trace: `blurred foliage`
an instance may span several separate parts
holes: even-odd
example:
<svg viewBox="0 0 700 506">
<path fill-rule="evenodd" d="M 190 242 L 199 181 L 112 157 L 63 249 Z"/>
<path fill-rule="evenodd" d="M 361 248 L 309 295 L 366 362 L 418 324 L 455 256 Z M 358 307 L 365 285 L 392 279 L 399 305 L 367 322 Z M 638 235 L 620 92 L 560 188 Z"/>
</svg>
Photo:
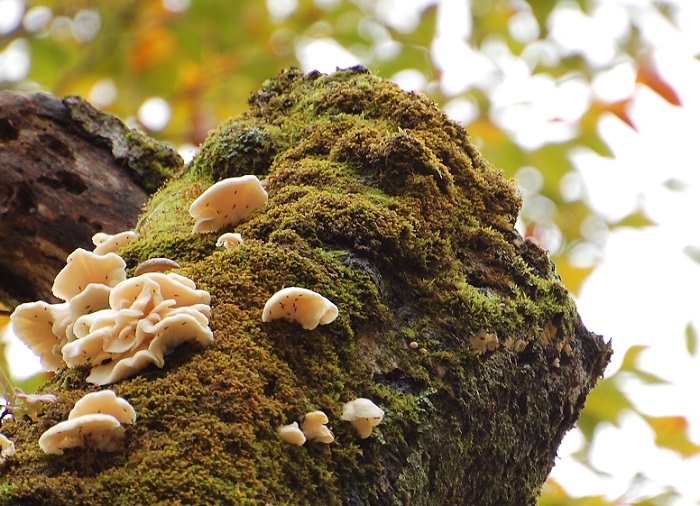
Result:
<svg viewBox="0 0 700 506">
<path fill-rule="evenodd" d="M 603 0 L 471 0 L 471 11 L 455 21 L 463 32 L 450 40 L 441 33 L 440 9 L 451 2 L 432 0 L 279 0 L 257 1 L 193 0 L 6 0 L 3 8 L 17 7 L 16 22 L 0 22 L 0 89 L 45 90 L 58 95 L 79 94 L 152 135 L 180 147 L 198 145 L 212 128 L 247 109 L 246 98 L 282 68 L 303 63 L 310 47 L 323 43 L 340 49 L 384 78 L 417 77 L 418 88 L 449 111 L 451 106 L 466 106 L 465 125 L 487 159 L 519 179 L 525 199 L 520 228 L 524 235 L 549 250 L 566 285 L 576 293 L 599 259 L 608 229 L 616 227 L 643 227 L 653 225 L 640 209 L 612 224 L 590 207 L 570 155 L 584 149 L 608 158 L 613 155 L 598 131 L 601 118 L 613 116 L 634 129 L 628 110 L 635 94 L 608 102 L 591 91 L 593 81 L 622 61 L 636 68 L 636 84 L 650 88 L 674 106 L 681 102 L 673 88 L 656 70 L 653 52 L 644 41 L 634 3 L 621 3 L 627 26 L 611 41 L 613 55 L 606 63 L 590 59 L 583 49 L 565 47 L 553 36 L 554 16 L 564 10 L 584 21 L 599 15 Z M 622 368 L 603 381 L 590 397 L 579 425 L 587 443 L 578 456 L 584 464 L 596 430 L 606 424 L 617 424 L 622 413 L 633 412 L 644 418 L 656 435 L 656 444 L 687 456 L 698 453 L 698 447 L 687 439 L 687 422 L 680 417 L 653 418 L 638 412 L 623 392 L 624 379 L 631 376 L 650 385 L 662 380 L 640 370 L 636 361 L 643 349 L 635 346 L 627 353 Z M 572 83 L 580 83 L 585 97 L 580 112 L 565 116 L 533 114 L 527 125 L 510 122 L 508 113 L 542 105 L 526 92 L 519 101 L 503 104 L 496 94 L 508 82 L 511 67 L 522 72 L 517 87 L 543 82 L 555 93 Z M 446 86 L 451 71 L 441 57 L 448 53 L 461 55 L 455 65 L 477 70 L 478 62 L 491 69 L 480 79 L 468 80 L 461 86 Z M 571 499 L 557 483 L 549 482 L 540 504 L 623 504 L 598 497 Z M 163 125 L 150 129 L 141 109 L 153 98 L 163 99 L 171 112 Z M 537 142 L 524 142 L 518 137 L 523 130 L 544 131 L 551 129 L 556 133 Z M 671 20 L 672 3 L 650 0 L 646 8 Z M 688 352 L 697 353 L 697 334 L 690 325 L 685 333 Z M 525 168 L 534 179 L 523 178 Z"/>
</svg>

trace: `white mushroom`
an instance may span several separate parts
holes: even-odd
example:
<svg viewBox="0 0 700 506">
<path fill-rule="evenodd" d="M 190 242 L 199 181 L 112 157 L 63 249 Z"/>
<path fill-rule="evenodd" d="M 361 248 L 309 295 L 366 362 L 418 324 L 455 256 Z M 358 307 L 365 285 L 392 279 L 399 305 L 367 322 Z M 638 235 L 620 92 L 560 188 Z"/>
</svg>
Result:
<svg viewBox="0 0 700 506">
<path fill-rule="evenodd" d="M 238 247 L 244 243 L 242 236 L 238 233 L 226 233 L 217 238 L 216 246 L 219 247 L 223 246 L 227 250 L 232 250 Z"/>
<path fill-rule="evenodd" d="M 306 442 L 306 438 L 303 432 L 301 431 L 297 422 L 294 422 L 288 425 L 284 425 L 277 428 L 277 432 L 280 438 L 284 441 L 291 444 L 301 446 Z"/>
<path fill-rule="evenodd" d="M 128 244 L 138 236 L 135 231 L 125 231 L 112 235 L 101 232 L 99 232 L 93 235 L 92 241 L 95 246 L 93 251 L 95 254 L 102 255 L 109 253 L 116 253 L 121 248 Z"/>
<path fill-rule="evenodd" d="M 311 290 L 297 287 L 290 287 L 281 290 L 274 294 L 266 303 L 263 310 L 262 321 L 267 322 L 280 318 L 300 323 L 304 329 L 310 330 L 314 329 L 319 325 L 324 325 L 330 323 L 338 317 L 338 308 L 330 301 L 321 295 Z"/>
<path fill-rule="evenodd" d="M 55 296 L 67 301 L 81 292 L 91 283 L 101 284 L 111 287 L 126 279 L 126 265 L 123 259 L 114 253 L 108 253 L 104 255 L 100 255 L 78 248 L 67 257 L 67 265 L 59 272 L 54 281 L 52 291 Z"/>
<path fill-rule="evenodd" d="M 24 303 L 16 307 L 11 316 L 11 325 L 13 333 L 23 341 L 36 356 L 40 357 L 41 366 L 50 371 L 56 371 L 66 366 L 60 355 L 61 338 L 54 334 L 52 329 L 57 320 L 63 321 L 68 315 L 69 308 L 67 303 L 61 304 L 49 304 L 43 301 Z M 54 353 L 58 347 L 59 353 Z"/>
<path fill-rule="evenodd" d="M 346 421 L 350 421 L 355 428 L 362 439 L 368 438 L 371 434 L 373 427 L 379 424 L 383 420 L 384 412 L 370 400 L 365 398 L 358 398 L 343 405 L 343 411 L 341 419 Z"/>
<path fill-rule="evenodd" d="M 316 441 L 328 444 L 334 440 L 334 436 L 330 430 L 325 424 L 329 422 L 327 415 L 322 411 L 316 411 L 305 414 L 302 419 L 301 428 L 306 438 L 311 441 Z"/>
<path fill-rule="evenodd" d="M 7 458 L 12 457 L 15 453 L 15 447 L 13 442 L 8 438 L 0 433 L 0 464 L 4 463 Z"/>
<path fill-rule="evenodd" d="M 40 447 L 45 453 L 58 455 L 63 454 L 63 450 L 68 448 L 89 446 L 102 451 L 115 451 L 118 447 L 119 440 L 123 437 L 125 431 L 118 420 L 111 415 L 91 414 L 60 422 L 43 433 L 39 440 Z"/>
<path fill-rule="evenodd" d="M 214 184 L 198 197 L 191 205 L 189 212 L 191 216 L 197 220 L 192 233 L 202 233 L 216 231 L 228 225 L 235 225 L 247 218 L 257 209 L 266 205 L 269 197 L 257 177 L 253 175 L 245 175 L 238 177 L 224 179 Z"/>
<path fill-rule="evenodd" d="M 76 403 L 68 416 L 69 420 L 82 416 L 90 414 L 104 414 L 112 416 L 121 423 L 134 423 L 136 419 L 136 412 L 129 402 L 122 398 L 116 396 L 115 392 L 111 390 L 105 390 L 87 394 L 79 400 Z"/>
<path fill-rule="evenodd" d="M 175 273 L 147 273 L 122 282 L 111 290 L 108 308 L 80 317 L 73 326 L 74 340 L 64 345 L 62 349 L 63 360 L 70 367 L 90 362 L 92 369 L 87 381 L 100 385 L 112 383 L 131 375 L 150 364 L 163 367 L 165 355 L 185 341 L 194 341 L 202 345 L 209 345 L 213 340 L 213 335 L 208 326 L 210 313 L 210 297 L 208 292 L 196 289 L 194 281 Z"/>
<path fill-rule="evenodd" d="M 108 390 L 88 394 L 78 401 L 68 416 L 68 420 L 61 422 L 50 428 L 41 435 L 39 442 L 41 448 L 45 453 L 61 455 L 66 448 L 87 446 L 104 451 L 115 451 L 125 431 L 121 423 L 133 424 L 137 416 L 132 406 L 124 399 L 117 397 L 113 391 Z"/>
</svg>

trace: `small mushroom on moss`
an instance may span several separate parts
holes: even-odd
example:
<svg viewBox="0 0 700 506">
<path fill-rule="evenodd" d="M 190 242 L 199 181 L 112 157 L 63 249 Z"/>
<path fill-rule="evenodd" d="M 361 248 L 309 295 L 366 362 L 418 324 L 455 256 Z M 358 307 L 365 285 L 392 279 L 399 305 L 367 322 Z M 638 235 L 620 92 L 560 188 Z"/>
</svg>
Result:
<svg viewBox="0 0 700 506">
<path fill-rule="evenodd" d="M 286 442 L 294 445 L 301 446 L 306 442 L 306 438 L 304 434 L 296 421 L 288 425 L 284 425 L 277 428 L 277 432 L 279 436 L 282 440 Z"/>
<path fill-rule="evenodd" d="M 226 233 L 217 238 L 216 246 L 219 247 L 223 246 L 227 250 L 232 250 L 238 247 L 244 243 L 242 236 L 238 233 Z"/>
<path fill-rule="evenodd" d="M 45 431 L 39 439 L 39 446 L 45 453 L 58 455 L 62 454 L 64 449 L 88 446 L 103 451 L 114 451 L 119 447 L 119 443 L 125 432 L 122 423 L 133 424 L 136 418 L 136 413 L 127 401 L 117 397 L 113 391 L 108 390 L 88 394 L 78 401 L 70 412 L 67 420 L 59 423 Z"/>
<path fill-rule="evenodd" d="M 15 446 L 13 442 L 8 438 L 0 433 L 0 464 L 4 463 L 7 458 L 12 457 L 15 453 Z"/>
<path fill-rule="evenodd" d="M 248 217 L 257 209 L 266 205 L 268 200 L 268 195 L 257 177 L 253 175 L 245 175 L 238 177 L 224 179 L 214 184 L 198 197 L 191 205 L 189 212 L 191 216 L 197 220 L 193 229 L 193 233 L 203 233 L 216 231 L 228 225 L 236 225 Z"/>
<path fill-rule="evenodd" d="M 316 441 L 328 444 L 334 441 L 334 435 L 326 425 L 329 421 L 327 415 L 322 411 L 315 411 L 306 414 L 302 418 L 301 429 L 306 438 L 311 441 Z"/>
<path fill-rule="evenodd" d="M 93 235 L 92 241 L 95 246 L 93 251 L 95 254 L 102 255 L 109 253 L 116 253 L 121 248 L 128 244 L 137 237 L 136 232 L 129 230 L 112 235 L 101 232 L 99 232 Z"/>
<path fill-rule="evenodd" d="M 129 402 L 122 398 L 116 396 L 115 392 L 111 390 L 105 390 L 87 394 L 75 403 L 74 407 L 69 414 L 68 419 L 72 419 L 89 414 L 104 414 L 112 416 L 121 423 L 134 423 L 136 419 L 136 412 Z"/>
<path fill-rule="evenodd" d="M 365 398 L 358 398 L 343 405 L 343 411 L 341 419 L 346 421 L 350 421 L 355 428 L 362 439 L 366 439 L 371 435 L 373 427 L 378 425 L 382 420 L 385 412 L 370 400 Z"/>
<path fill-rule="evenodd" d="M 300 323 L 304 329 L 313 330 L 319 325 L 324 325 L 330 323 L 338 317 L 338 308 L 330 301 L 321 295 L 311 290 L 297 287 L 288 287 L 277 292 L 268 300 L 264 307 L 262 318 L 263 322 L 268 322 L 277 319 L 283 319 Z"/>
<path fill-rule="evenodd" d="M 166 258 L 151 258 L 139 264 L 134 271 L 134 276 L 138 276 L 150 272 L 166 272 L 175 269 L 181 268 L 181 265 L 173 260 Z"/>
</svg>

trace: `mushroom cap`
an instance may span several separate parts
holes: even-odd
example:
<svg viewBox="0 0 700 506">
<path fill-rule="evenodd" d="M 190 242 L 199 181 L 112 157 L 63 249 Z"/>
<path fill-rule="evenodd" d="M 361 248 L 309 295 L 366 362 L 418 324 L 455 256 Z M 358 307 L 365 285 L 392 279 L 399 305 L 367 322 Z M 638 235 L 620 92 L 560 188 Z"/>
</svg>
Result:
<svg viewBox="0 0 700 506">
<path fill-rule="evenodd" d="M 126 279 L 126 265 L 123 259 L 114 253 L 109 253 L 101 255 L 78 248 L 67 257 L 67 264 L 56 276 L 52 289 L 54 296 L 67 301 L 80 293 L 91 283 L 103 284 L 111 288 Z"/>
<path fill-rule="evenodd" d="M 328 423 L 328 416 L 322 411 L 315 411 L 306 414 L 302 419 L 301 429 L 308 440 L 317 441 L 328 444 L 334 440 L 334 436 L 330 430 L 325 424 Z"/>
<path fill-rule="evenodd" d="M 236 248 L 244 243 L 244 241 L 240 233 L 225 233 L 218 238 L 216 244 L 217 248 L 223 246 L 227 250 L 231 250 Z"/>
<path fill-rule="evenodd" d="M 262 317 L 262 322 L 268 322 L 279 318 L 300 323 L 304 329 L 313 330 L 319 325 L 324 325 L 330 323 L 338 317 L 338 308 L 330 300 L 311 290 L 297 287 L 289 287 L 276 292 L 267 302 L 264 307 Z"/>
<path fill-rule="evenodd" d="M 115 392 L 111 390 L 104 390 L 87 394 L 75 403 L 74 407 L 70 412 L 68 416 L 69 420 L 82 416 L 92 414 L 104 414 L 112 416 L 121 423 L 133 424 L 136 419 L 136 412 L 129 402 L 122 398 L 116 396 Z"/>
<path fill-rule="evenodd" d="M 118 420 L 109 414 L 89 414 L 67 420 L 59 423 L 50 428 L 42 434 L 39 440 L 39 444 L 44 453 L 61 455 L 66 448 L 81 447 L 88 445 L 103 451 L 115 451 L 118 447 L 118 442 L 123 436 L 125 431 Z"/>
<path fill-rule="evenodd" d="M 109 253 L 116 253 L 120 248 L 125 246 L 137 237 L 136 232 L 129 230 L 112 235 L 101 232 L 94 234 L 92 238 L 92 242 L 96 246 L 93 251 L 95 254 L 102 255 Z"/>
<path fill-rule="evenodd" d="M 14 334 L 27 345 L 34 354 L 40 357 L 42 367 L 50 371 L 56 371 L 66 366 L 59 353 L 54 352 L 55 348 L 60 346 L 61 340 L 54 333 L 53 329 L 59 321 L 64 321 L 68 316 L 69 308 L 67 303 L 61 304 L 49 304 L 43 301 L 24 303 L 16 307 L 11 316 L 11 327 Z"/>
<path fill-rule="evenodd" d="M 238 177 L 224 179 L 214 184 L 198 197 L 191 205 L 189 211 L 190 215 L 197 220 L 193 229 L 193 233 L 203 233 L 216 231 L 228 225 L 236 225 L 248 217 L 257 209 L 266 205 L 268 200 L 268 195 L 262 186 L 259 179 L 253 175 L 246 175 Z"/>
<path fill-rule="evenodd" d="M 341 416 L 341 420 L 352 421 L 350 422 L 360 419 L 366 419 L 374 426 L 378 425 L 382 420 L 385 412 L 370 400 L 365 398 L 358 398 L 343 405 L 343 412 Z"/>
<path fill-rule="evenodd" d="M 288 443 L 296 445 L 301 446 L 306 442 L 306 438 L 303 432 L 301 431 L 297 422 L 294 422 L 288 425 L 279 426 L 277 429 L 277 433 L 282 440 Z"/>
</svg>

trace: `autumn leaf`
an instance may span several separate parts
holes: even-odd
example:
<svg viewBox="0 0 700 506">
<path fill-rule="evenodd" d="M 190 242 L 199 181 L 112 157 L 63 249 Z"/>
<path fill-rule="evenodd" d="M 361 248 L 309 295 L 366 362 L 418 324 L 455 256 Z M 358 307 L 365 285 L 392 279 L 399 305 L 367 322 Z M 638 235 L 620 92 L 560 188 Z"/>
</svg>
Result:
<svg viewBox="0 0 700 506">
<path fill-rule="evenodd" d="M 700 446 L 693 442 L 688 437 L 688 431 L 689 425 L 687 419 L 682 416 L 666 416 L 658 417 L 644 416 L 644 418 L 656 434 L 655 441 L 657 446 L 672 450 L 687 458 L 696 455 L 700 452 Z"/>
<path fill-rule="evenodd" d="M 638 64 L 638 68 L 636 82 L 645 85 L 665 99 L 669 103 L 676 106 L 680 106 L 681 102 L 679 96 L 673 88 L 658 72 L 656 67 L 649 57 L 644 57 Z"/>
</svg>

